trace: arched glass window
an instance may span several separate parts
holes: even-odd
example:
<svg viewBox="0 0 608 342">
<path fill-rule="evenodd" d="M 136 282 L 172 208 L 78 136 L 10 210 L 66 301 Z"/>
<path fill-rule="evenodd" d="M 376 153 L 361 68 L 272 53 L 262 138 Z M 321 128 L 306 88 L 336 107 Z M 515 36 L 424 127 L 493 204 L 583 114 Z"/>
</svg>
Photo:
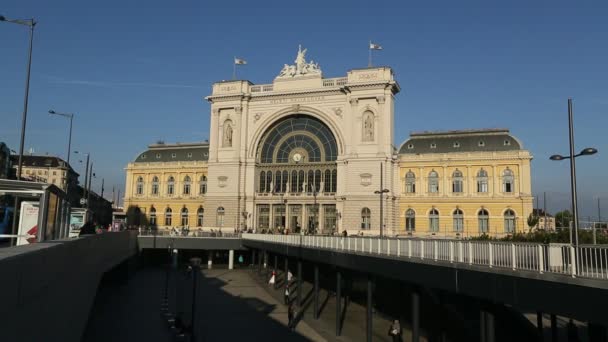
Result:
<svg viewBox="0 0 608 342">
<path fill-rule="evenodd" d="M 136 194 L 139 195 L 143 195 L 144 182 L 142 176 L 138 177 L 136 184 Z"/>
<path fill-rule="evenodd" d="M 306 191 L 311 193 L 314 192 L 314 171 L 309 169 L 308 174 L 307 182 L 306 189 L 307 187 Z"/>
<path fill-rule="evenodd" d="M 508 168 L 504 170 L 503 175 L 503 192 L 507 193 L 511 193 L 514 192 L 514 179 L 513 172 L 509 169 Z"/>
<path fill-rule="evenodd" d="M 464 218 L 463 211 L 459 209 L 456 209 L 453 213 L 453 228 L 455 232 L 462 232 L 464 227 Z"/>
<path fill-rule="evenodd" d="M 337 171 L 335 168 L 332 172 L 331 192 L 335 193 L 337 190 Z"/>
<path fill-rule="evenodd" d="M 151 191 L 152 195 L 158 195 L 159 193 L 159 178 L 156 176 L 154 176 L 152 182 L 152 186 Z"/>
<path fill-rule="evenodd" d="M 324 177 L 324 192 L 328 193 L 331 192 L 331 171 L 329 170 L 325 170 Z"/>
<path fill-rule="evenodd" d="M 439 213 L 436 209 L 432 209 L 429 213 L 429 230 L 432 232 L 438 232 L 439 230 Z"/>
<path fill-rule="evenodd" d="M 463 175 L 461 171 L 457 170 L 455 170 L 452 175 L 452 189 L 453 193 L 462 193 L 463 191 Z"/>
<path fill-rule="evenodd" d="M 428 189 L 429 193 L 438 193 L 439 191 L 439 177 L 437 172 L 433 170 L 429 173 L 428 180 Z"/>
<path fill-rule="evenodd" d="M 272 191 L 273 183 L 273 173 L 272 171 L 268 171 L 266 174 L 266 192 L 270 192 Z"/>
<path fill-rule="evenodd" d="M 481 209 L 478 213 L 478 218 L 479 232 L 482 233 L 488 233 L 489 229 L 489 215 L 487 210 L 483 209 Z"/>
<path fill-rule="evenodd" d="M 487 193 L 488 191 L 488 176 L 487 171 L 483 170 L 485 169 L 480 169 L 477 174 L 477 192 L 480 193 Z"/>
<path fill-rule="evenodd" d="M 291 192 L 293 193 L 298 192 L 298 175 L 297 171 L 293 170 L 291 174 Z"/>
<path fill-rule="evenodd" d="M 285 193 L 286 192 L 288 191 L 289 173 L 288 171 L 283 171 L 282 179 L 282 183 L 281 192 Z"/>
<path fill-rule="evenodd" d="M 315 181 L 314 186 L 317 193 L 321 191 L 320 187 L 321 185 L 321 171 L 316 169 L 314 179 L 315 177 L 314 183 Z"/>
<path fill-rule="evenodd" d="M 415 174 L 411 171 L 408 171 L 405 177 L 405 193 L 415 193 L 416 191 L 416 178 Z"/>
<path fill-rule="evenodd" d="M 372 229 L 371 228 L 371 212 L 369 208 L 366 207 L 362 209 L 361 214 L 361 229 L 366 230 Z"/>
<path fill-rule="evenodd" d="M 306 189 L 303 189 L 303 187 L 305 180 L 305 172 L 302 170 L 300 170 L 298 174 L 298 185 L 297 192 L 302 192 Z"/>
<path fill-rule="evenodd" d="M 170 226 L 172 223 L 172 212 L 171 208 L 166 208 L 165 213 L 165 226 Z"/>
<path fill-rule="evenodd" d="M 149 224 L 152 226 L 156 226 L 156 209 L 153 207 L 150 208 L 149 220 Z"/>
<path fill-rule="evenodd" d="M 202 194 L 206 194 L 207 190 L 207 178 L 204 174 L 200 179 L 200 183 L 199 194 L 204 195 Z"/>
<path fill-rule="evenodd" d="M 259 192 L 264 192 L 266 188 L 266 173 L 265 171 L 261 171 L 260 173 L 259 184 Z"/>
<path fill-rule="evenodd" d="M 198 227 L 202 227 L 203 226 L 204 214 L 204 208 L 200 207 L 199 208 L 197 211 L 197 225 Z"/>
<path fill-rule="evenodd" d="M 223 227 L 224 223 L 224 218 L 225 212 L 224 207 L 219 207 L 217 208 L 216 225 L 219 227 Z"/>
<path fill-rule="evenodd" d="M 191 179 L 189 176 L 185 176 L 184 180 L 183 189 L 183 194 L 185 195 L 189 195 L 191 191 Z"/>
<path fill-rule="evenodd" d="M 510 209 L 504 212 L 504 227 L 505 233 L 513 233 L 515 232 L 515 228 L 516 222 L 515 213 Z"/>
<path fill-rule="evenodd" d="M 184 207 L 181 211 L 181 225 L 184 226 L 188 226 L 188 209 Z"/>
<path fill-rule="evenodd" d="M 174 192 L 175 181 L 173 176 L 171 176 L 168 178 L 167 187 L 167 195 L 171 196 L 175 193 Z"/>
<path fill-rule="evenodd" d="M 405 225 L 406 231 L 415 231 L 415 214 L 414 210 L 410 209 L 408 209 L 405 214 Z"/>
<path fill-rule="evenodd" d="M 280 171 L 276 171 L 275 174 L 274 187 L 274 191 L 275 193 L 279 193 L 281 192 L 282 180 L 282 172 Z"/>
</svg>

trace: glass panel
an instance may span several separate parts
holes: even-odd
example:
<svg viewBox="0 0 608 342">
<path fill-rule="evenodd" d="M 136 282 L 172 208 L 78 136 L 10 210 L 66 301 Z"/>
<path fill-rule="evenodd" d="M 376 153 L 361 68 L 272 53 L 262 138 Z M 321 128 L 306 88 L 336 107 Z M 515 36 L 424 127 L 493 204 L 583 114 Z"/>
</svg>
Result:
<svg viewBox="0 0 608 342">
<path fill-rule="evenodd" d="M 270 217 L 270 206 L 267 204 L 260 204 L 262 205 L 257 205 L 258 209 L 258 229 L 260 230 L 265 229 L 269 229 Z"/>
<path fill-rule="evenodd" d="M 274 213 L 273 212 L 274 223 L 273 227 L 277 230 L 281 230 L 285 228 L 286 224 L 285 211 L 285 205 L 281 204 L 277 205 L 273 205 L 273 209 Z"/>
<path fill-rule="evenodd" d="M 332 233 L 336 231 L 337 223 L 336 213 L 336 209 L 335 205 L 329 204 L 330 205 L 327 204 L 323 205 L 323 210 L 324 220 L 322 230 L 325 233 Z"/>
</svg>

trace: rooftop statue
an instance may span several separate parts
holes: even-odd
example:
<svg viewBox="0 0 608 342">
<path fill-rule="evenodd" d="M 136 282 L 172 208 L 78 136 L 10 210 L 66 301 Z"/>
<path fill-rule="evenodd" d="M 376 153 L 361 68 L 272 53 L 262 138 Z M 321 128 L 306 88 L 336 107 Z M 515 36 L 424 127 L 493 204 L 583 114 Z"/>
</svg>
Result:
<svg viewBox="0 0 608 342">
<path fill-rule="evenodd" d="M 305 57 L 307 49 L 302 49 L 300 44 L 298 52 L 296 59 L 294 61 L 295 65 L 289 65 L 285 64 L 279 75 L 276 77 L 281 78 L 285 78 L 296 77 L 305 75 L 310 74 L 321 74 L 321 70 L 318 64 L 313 61 L 307 63 Z"/>
</svg>

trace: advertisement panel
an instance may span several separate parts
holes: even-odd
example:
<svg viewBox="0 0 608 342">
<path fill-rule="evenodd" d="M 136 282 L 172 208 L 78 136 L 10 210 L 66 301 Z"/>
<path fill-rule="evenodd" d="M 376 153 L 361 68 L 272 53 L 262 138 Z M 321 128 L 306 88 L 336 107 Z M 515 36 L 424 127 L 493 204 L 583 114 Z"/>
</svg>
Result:
<svg viewBox="0 0 608 342">
<path fill-rule="evenodd" d="M 79 233 L 80 229 L 84 224 L 85 222 L 86 210 L 80 209 L 72 209 L 70 216 L 69 238 L 70 237 L 77 237 Z"/>
<path fill-rule="evenodd" d="M 37 242 L 38 225 L 39 207 L 39 202 L 22 201 L 21 204 L 21 212 L 19 220 L 18 233 L 20 236 L 17 240 L 17 245 L 23 245 Z"/>
</svg>

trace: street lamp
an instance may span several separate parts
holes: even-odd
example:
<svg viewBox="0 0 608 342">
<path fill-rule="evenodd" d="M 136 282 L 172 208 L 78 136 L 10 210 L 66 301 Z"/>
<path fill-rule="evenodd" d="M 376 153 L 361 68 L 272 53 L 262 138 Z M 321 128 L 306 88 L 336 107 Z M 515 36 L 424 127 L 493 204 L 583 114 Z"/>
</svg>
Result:
<svg viewBox="0 0 608 342">
<path fill-rule="evenodd" d="M 49 115 L 56 115 L 65 117 L 70 119 L 68 148 L 67 157 L 67 162 L 69 166 L 70 164 L 71 142 L 72 136 L 72 123 L 74 115 L 73 113 L 63 113 L 55 112 L 54 110 L 50 110 L 48 111 Z"/>
<path fill-rule="evenodd" d="M 26 80 L 24 101 L 24 105 L 22 117 L 22 122 L 20 144 L 19 152 L 18 163 L 17 179 L 21 179 L 22 166 L 26 124 L 27 118 L 28 101 L 29 93 L 29 89 L 30 75 L 32 56 L 33 38 L 34 28 L 36 24 L 33 18 L 31 19 L 8 19 L 0 14 L 0 21 L 12 23 L 27 26 L 30 28 L 29 50 L 28 57 L 28 63 L 27 67 Z"/>
<path fill-rule="evenodd" d="M 383 237 L 383 194 L 386 193 L 390 192 L 390 190 L 386 189 L 381 189 L 383 190 L 378 190 L 374 191 L 374 194 L 378 194 L 380 198 L 380 237 Z"/>
<path fill-rule="evenodd" d="M 555 154 L 551 156 L 549 160 L 558 161 L 570 159 L 570 172 L 571 194 L 573 217 L 573 226 L 575 237 L 573 240 L 576 247 L 578 245 L 578 211 L 577 200 L 576 177 L 576 169 L 575 158 L 577 157 L 596 154 L 598 151 L 594 148 L 586 148 L 576 155 L 574 152 L 574 139 L 573 120 L 572 99 L 568 98 L 569 138 L 569 145 L 570 155 L 564 156 Z"/>
</svg>

